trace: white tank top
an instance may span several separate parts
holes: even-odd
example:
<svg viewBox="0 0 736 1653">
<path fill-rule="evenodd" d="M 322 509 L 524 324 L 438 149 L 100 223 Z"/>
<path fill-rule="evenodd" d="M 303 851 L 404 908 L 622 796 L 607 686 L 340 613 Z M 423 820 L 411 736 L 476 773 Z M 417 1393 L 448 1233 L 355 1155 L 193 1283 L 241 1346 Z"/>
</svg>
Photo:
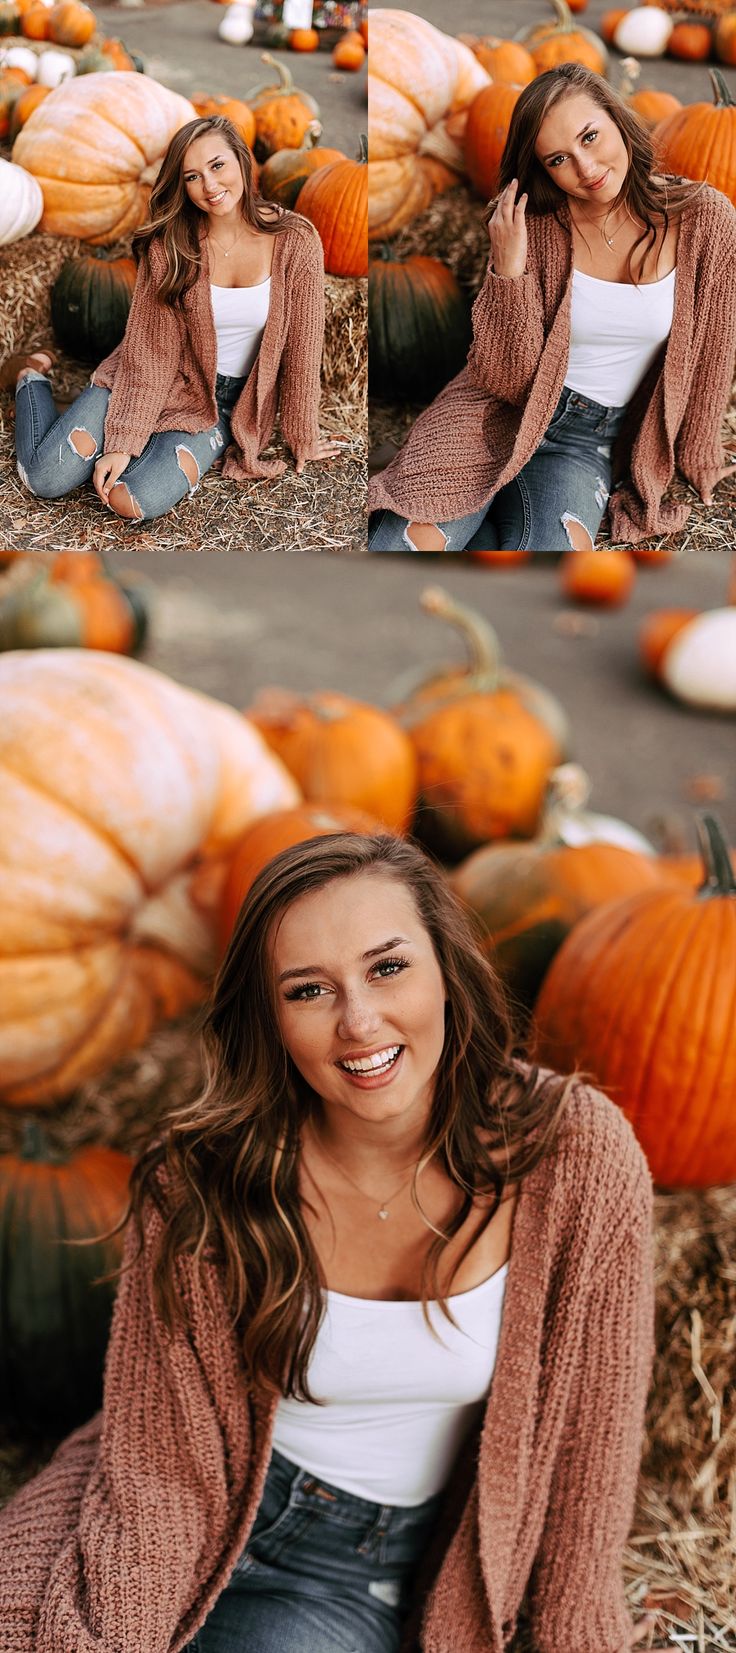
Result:
<svg viewBox="0 0 736 1653">
<path fill-rule="evenodd" d="M 674 306 L 676 270 L 658 281 L 639 285 L 601 280 L 574 269 L 573 274 L 571 319 L 571 344 L 565 385 L 607 407 L 623 406 L 629 401 L 671 330 Z"/>
<path fill-rule="evenodd" d="M 446 1299 L 457 1329 L 432 1302 L 427 1308 L 437 1337 L 427 1328 L 420 1301 L 365 1300 L 327 1290 L 325 1311 L 310 1361 L 308 1380 L 311 1393 L 322 1405 L 281 1398 L 277 1407 L 273 1445 L 285 1457 L 326 1482 L 382 1505 L 415 1507 L 443 1488 L 464 1437 L 485 1406 L 495 1365 L 508 1263 L 477 1287 Z"/>
<path fill-rule="evenodd" d="M 247 376 L 258 353 L 269 310 L 271 281 L 271 276 L 257 286 L 225 288 L 211 284 L 211 292 L 214 322 L 217 341 L 217 373 L 234 377 Z"/>
</svg>

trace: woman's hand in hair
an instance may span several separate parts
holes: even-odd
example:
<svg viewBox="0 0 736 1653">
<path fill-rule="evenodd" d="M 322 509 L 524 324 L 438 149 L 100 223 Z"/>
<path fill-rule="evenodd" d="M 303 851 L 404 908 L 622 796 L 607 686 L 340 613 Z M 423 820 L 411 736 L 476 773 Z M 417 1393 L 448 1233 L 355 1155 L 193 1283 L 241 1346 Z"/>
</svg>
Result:
<svg viewBox="0 0 736 1653">
<path fill-rule="evenodd" d="M 304 469 L 305 463 L 335 458 L 348 444 L 348 438 L 341 439 L 324 437 L 320 437 L 316 444 L 308 451 L 301 454 L 296 463 L 296 474 L 301 474 Z"/>
<path fill-rule="evenodd" d="M 95 489 L 102 502 L 107 505 L 109 492 L 130 462 L 132 455 L 114 452 L 105 454 L 97 461 L 93 474 L 93 481 Z"/>
<path fill-rule="evenodd" d="M 499 197 L 487 227 L 491 246 L 493 268 L 496 275 L 507 278 L 516 278 L 524 274 L 527 260 L 527 231 L 525 217 L 528 195 L 523 193 L 517 203 L 516 197 L 518 181 L 514 178 Z"/>
</svg>

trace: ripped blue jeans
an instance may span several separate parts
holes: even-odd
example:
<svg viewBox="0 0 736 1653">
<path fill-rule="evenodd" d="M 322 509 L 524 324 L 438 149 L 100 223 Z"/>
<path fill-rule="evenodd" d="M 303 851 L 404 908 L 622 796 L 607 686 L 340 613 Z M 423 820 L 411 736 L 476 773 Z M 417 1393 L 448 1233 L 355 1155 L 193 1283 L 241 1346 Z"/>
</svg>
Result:
<svg viewBox="0 0 736 1653">
<path fill-rule="evenodd" d="M 34 371 L 25 375 L 16 390 L 16 449 L 18 476 L 34 495 L 47 499 L 59 499 L 91 479 L 96 462 L 103 453 L 104 425 L 110 394 L 109 390 L 89 384 L 66 411 L 57 413 L 48 377 Z M 167 431 L 152 434 L 139 456 L 132 459 L 118 480 L 127 487 L 135 511 L 134 520 L 150 520 L 166 513 L 196 487 L 203 474 L 222 456 L 230 441 L 230 417 L 246 379 L 217 375 L 215 392 L 218 414 L 217 424 L 204 432 L 190 433 Z"/>
<path fill-rule="evenodd" d="M 255 1524 L 227 1586 L 184 1653 L 309 1653 L 398 1653 L 404 1616 L 412 1594 L 414 1571 L 436 1519 L 441 1493 L 414 1508 L 382 1506 L 349 1493 L 318 1479 L 274 1450 Z"/>
<path fill-rule="evenodd" d="M 485 507 L 462 518 L 435 524 L 445 539 L 445 552 L 500 550 L 567 551 L 573 547 L 576 521 L 589 535 L 593 545 L 612 486 L 611 450 L 626 415 L 626 406 L 606 408 L 566 386 L 538 448 L 516 478 L 501 489 Z M 386 510 L 372 513 L 367 548 L 372 552 L 404 552 L 414 550 L 408 520 Z"/>
</svg>

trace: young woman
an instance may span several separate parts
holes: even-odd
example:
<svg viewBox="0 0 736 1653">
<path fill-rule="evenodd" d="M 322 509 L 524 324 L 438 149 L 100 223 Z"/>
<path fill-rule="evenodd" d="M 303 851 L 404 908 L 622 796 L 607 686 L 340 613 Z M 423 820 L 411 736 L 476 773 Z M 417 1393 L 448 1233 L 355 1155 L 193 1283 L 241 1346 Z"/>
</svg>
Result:
<svg viewBox="0 0 736 1653">
<path fill-rule="evenodd" d="M 399 1646 L 434 1653 L 500 1653 L 509 1646 L 525 1592 L 537 1653 L 621 1653 L 641 1637 L 626 1612 L 619 1565 L 632 1514 L 652 1345 L 650 1182 L 643 1156 L 619 1109 L 580 1082 L 542 1073 L 516 1057 L 502 993 L 441 873 L 417 849 L 394 837 L 339 834 L 285 850 L 261 873 L 244 903 L 205 1024 L 210 1076 L 204 1097 L 174 1114 L 165 1141 L 146 1152 L 133 1174 L 131 1225 L 109 1347 L 103 1415 L 76 1432 L 0 1516 L 0 1621 L 17 1653 L 398 1653 Z"/>
<path fill-rule="evenodd" d="M 16 451 L 19 476 L 34 494 L 57 499 L 91 478 L 101 501 L 120 516 L 140 521 L 163 515 L 197 486 L 203 474 L 234 444 L 224 460 L 223 475 L 240 480 L 281 475 L 284 463 L 258 457 L 270 441 L 279 402 L 281 430 L 300 473 L 306 461 L 333 458 L 343 443 L 320 436 L 318 418 L 324 313 L 322 245 L 307 220 L 268 204 L 253 188 L 251 153 L 231 121 L 219 115 L 189 122 L 171 140 L 150 198 L 148 222 L 135 235 L 132 248 L 140 266 L 124 340 L 93 373 L 91 383 L 65 412 L 57 414 L 49 381 L 51 358 L 43 353 L 10 359 L 4 377 L 16 377 Z"/>
<path fill-rule="evenodd" d="M 404 447 L 371 486 L 369 549 L 377 551 L 491 549 L 565 550 L 592 546 L 608 502 L 613 540 L 632 544 L 682 528 L 690 507 L 661 500 L 677 468 L 707 504 L 717 481 L 728 472 L 719 433 L 731 386 L 736 345 L 736 212 L 726 196 L 709 187 L 658 173 L 651 138 L 637 117 L 601 77 L 572 62 L 541 75 L 524 90 L 515 108 L 501 167 L 499 193 L 486 212 L 491 252 L 489 270 L 473 310 L 473 341 L 466 366 L 417 420 Z"/>
</svg>

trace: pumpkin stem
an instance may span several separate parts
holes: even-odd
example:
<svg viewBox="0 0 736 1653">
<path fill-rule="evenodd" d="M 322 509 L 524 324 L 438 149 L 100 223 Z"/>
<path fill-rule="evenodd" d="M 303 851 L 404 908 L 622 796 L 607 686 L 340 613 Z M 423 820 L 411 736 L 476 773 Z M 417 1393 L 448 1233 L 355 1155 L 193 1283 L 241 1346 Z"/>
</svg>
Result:
<svg viewBox="0 0 736 1653">
<path fill-rule="evenodd" d="M 496 633 L 488 621 L 475 611 L 454 602 L 449 593 L 439 587 L 429 587 L 421 594 L 420 605 L 424 611 L 455 626 L 460 632 L 468 650 L 467 681 L 466 687 L 491 691 L 498 687 L 500 676 L 501 654 L 500 644 Z"/>
<path fill-rule="evenodd" d="M 549 776 L 543 802 L 540 829 L 535 835 L 535 841 L 549 845 L 564 842 L 560 827 L 563 820 L 585 808 L 590 796 L 591 784 L 589 777 L 580 765 L 571 762 L 557 766 Z"/>
<path fill-rule="evenodd" d="M 703 857 L 704 867 L 704 881 L 697 891 L 698 895 L 704 897 L 736 895 L 736 883 L 724 832 L 716 818 L 710 814 L 706 813 L 699 816 L 696 823 L 700 849 Z"/>
<path fill-rule="evenodd" d="M 361 134 L 359 141 L 360 148 L 357 159 L 359 164 L 366 164 L 368 160 L 368 140 L 366 134 Z"/>
<path fill-rule="evenodd" d="M 641 71 L 641 64 L 633 57 L 627 57 L 621 60 L 618 93 L 624 100 L 628 99 L 640 77 Z"/>
<path fill-rule="evenodd" d="M 28 1116 L 23 1119 L 22 1139 L 19 1157 L 24 1161 L 41 1162 L 48 1164 L 64 1163 L 64 1156 L 55 1148 L 50 1145 L 47 1136 L 38 1119 L 32 1116 Z"/>
<path fill-rule="evenodd" d="M 724 76 L 718 68 L 710 67 L 709 73 L 714 93 L 715 107 L 736 107 L 736 100 L 732 97 Z"/>
<path fill-rule="evenodd" d="M 269 52 L 263 52 L 261 56 L 261 61 L 277 71 L 277 81 L 262 81 L 243 94 L 243 101 L 247 102 L 262 91 L 272 88 L 277 92 L 291 91 L 293 84 L 293 78 L 289 67 L 276 59 Z"/>
</svg>

